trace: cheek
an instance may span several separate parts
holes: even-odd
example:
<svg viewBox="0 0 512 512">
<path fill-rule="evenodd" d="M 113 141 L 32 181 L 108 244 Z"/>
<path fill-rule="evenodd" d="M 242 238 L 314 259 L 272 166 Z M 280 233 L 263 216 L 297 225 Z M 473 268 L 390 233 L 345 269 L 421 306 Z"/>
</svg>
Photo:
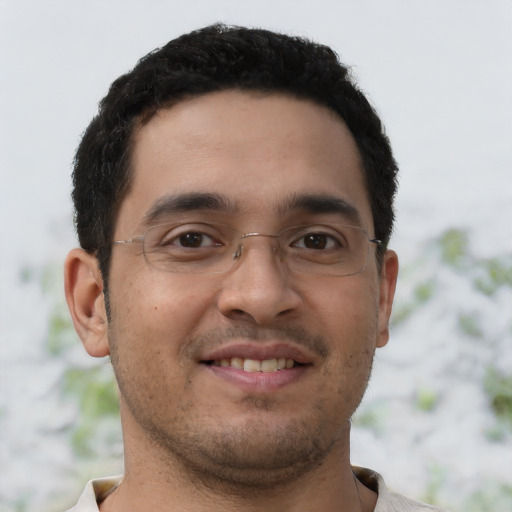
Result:
<svg viewBox="0 0 512 512">
<path fill-rule="evenodd" d="M 128 278 L 112 280 L 111 293 L 112 324 L 116 327 L 116 338 L 132 345 L 143 344 L 146 350 L 150 347 L 176 352 L 198 324 L 200 319 L 211 304 L 213 292 L 204 283 L 204 279 L 190 279 L 190 276 L 173 275 L 147 269 L 133 274 Z"/>
<path fill-rule="evenodd" d="M 370 328 L 376 329 L 378 306 L 378 287 L 376 282 L 363 274 L 358 275 L 340 278 L 331 278 L 319 282 L 320 286 L 315 288 L 311 287 L 311 291 L 304 290 L 303 294 L 308 305 L 307 310 L 318 317 L 316 324 L 327 330 L 327 335 L 336 337 L 341 336 L 345 337 L 352 331 L 354 339 L 358 339 Z"/>
<path fill-rule="evenodd" d="M 111 300 L 112 317 L 109 329 L 109 340 L 111 347 L 112 361 L 122 394 L 132 410 L 147 410 L 151 403 L 153 408 L 168 407 L 171 400 L 176 404 L 180 395 L 186 392 L 190 363 L 183 355 L 187 341 L 200 323 L 211 301 L 211 291 L 202 283 L 178 278 L 163 273 L 148 272 L 122 280 L 112 281 Z M 162 389 L 173 390 L 173 394 L 161 393 Z M 183 402 L 179 407 L 186 407 Z"/>
<path fill-rule="evenodd" d="M 326 372 L 339 377 L 332 382 L 343 380 L 342 386 L 346 386 L 348 380 L 353 378 L 360 373 L 361 377 L 355 380 L 365 380 L 365 376 L 370 370 L 378 334 L 378 292 L 376 284 L 362 275 L 345 278 L 340 278 L 338 282 L 334 281 L 335 287 L 329 282 L 330 288 L 326 283 L 323 289 L 314 294 L 310 294 L 309 309 L 317 317 L 314 324 L 311 320 L 310 325 L 319 325 L 320 333 L 325 337 L 331 350 L 329 361 L 325 368 Z"/>
</svg>

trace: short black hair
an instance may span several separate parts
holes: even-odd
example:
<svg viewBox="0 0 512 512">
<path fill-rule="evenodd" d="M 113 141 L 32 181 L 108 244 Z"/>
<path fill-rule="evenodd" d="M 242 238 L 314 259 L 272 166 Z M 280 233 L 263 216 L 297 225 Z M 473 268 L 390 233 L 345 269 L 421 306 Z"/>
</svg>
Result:
<svg viewBox="0 0 512 512">
<path fill-rule="evenodd" d="M 131 185 L 131 153 L 134 131 L 142 123 L 148 122 L 158 110 L 168 108 L 184 99 L 216 91 L 232 89 L 286 94 L 312 101 L 333 111 L 342 119 L 352 133 L 362 158 L 364 177 L 370 200 L 376 238 L 383 242 L 382 249 L 387 246 L 393 228 L 394 216 L 393 202 L 397 186 L 397 168 L 388 139 L 378 115 L 355 83 L 348 68 L 340 62 L 335 52 L 326 46 L 304 39 L 264 30 L 216 24 L 181 36 L 143 57 L 131 71 L 114 81 L 104 99 L 100 102 L 98 112 L 85 131 L 74 160 L 72 195 L 75 209 L 75 224 L 81 247 L 97 256 L 104 283 L 104 291 L 107 298 L 111 245 L 118 209 Z"/>
</svg>

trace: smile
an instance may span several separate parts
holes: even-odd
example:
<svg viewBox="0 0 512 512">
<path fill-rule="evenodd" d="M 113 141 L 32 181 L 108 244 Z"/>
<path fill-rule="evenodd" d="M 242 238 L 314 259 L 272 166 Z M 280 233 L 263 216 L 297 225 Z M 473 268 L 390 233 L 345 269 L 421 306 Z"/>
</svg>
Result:
<svg viewBox="0 0 512 512">
<path fill-rule="evenodd" d="M 235 339 L 211 350 L 206 350 L 199 355 L 197 362 L 215 378 L 228 383 L 231 389 L 233 385 L 244 393 L 273 393 L 286 386 L 302 381 L 307 375 L 311 375 L 314 367 L 318 360 L 318 356 L 305 346 L 292 342 L 278 342 L 271 340 L 259 340 L 255 342 L 250 339 Z M 218 385 L 219 380 L 211 381 L 211 385 Z"/>
<path fill-rule="evenodd" d="M 211 364 L 214 366 L 228 367 L 253 373 L 255 372 L 270 373 L 295 367 L 298 363 L 290 358 L 277 358 L 261 360 L 237 357 L 225 358 L 212 361 Z"/>
</svg>

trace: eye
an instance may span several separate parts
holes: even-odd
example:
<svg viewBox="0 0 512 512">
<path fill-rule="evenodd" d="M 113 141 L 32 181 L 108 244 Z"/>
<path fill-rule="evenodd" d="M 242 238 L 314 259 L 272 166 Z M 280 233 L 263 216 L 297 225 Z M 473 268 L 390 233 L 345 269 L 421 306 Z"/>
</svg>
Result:
<svg viewBox="0 0 512 512">
<path fill-rule="evenodd" d="M 211 236 L 200 232 L 187 232 L 175 237 L 167 242 L 167 244 L 171 243 L 178 246 L 186 248 L 193 248 L 206 247 L 214 245 L 220 245 L 217 243 L 215 243 Z"/>
<path fill-rule="evenodd" d="M 209 248 L 223 245 L 216 239 L 215 239 L 210 235 L 200 231 L 182 231 L 177 234 L 175 229 L 166 235 L 162 240 L 160 244 L 161 247 L 190 249 Z"/>
<path fill-rule="evenodd" d="M 311 232 L 303 235 L 292 244 L 293 247 L 295 247 L 313 250 L 324 250 L 333 249 L 341 245 L 339 241 L 333 236 L 325 233 L 318 232 Z"/>
<path fill-rule="evenodd" d="M 147 231 L 144 240 L 144 251 L 149 263 L 154 267 L 175 272 L 189 271 L 194 272 L 199 272 L 207 266 L 216 265 L 222 265 L 225 260 L 224 255 L 229 254 L 228 247 L 231 239 L 229 227 L 215 224 L 191 222 L 177 225 L 157 225 Z"/>
<path fill-rule="evenodd" d="M 226 240 L 230 236 L 218 226 L 212 224 L 194 223 L 190 223 L 171 226 L 165 225 L 159 225 L 149 230 L 146 235 L 146 250 L 153 251 L 159 251 L 163 250 L 167 252 L 186 251 L 199 250 L 203 251 L 220 247 L 224 245 Z"/>
</svg>

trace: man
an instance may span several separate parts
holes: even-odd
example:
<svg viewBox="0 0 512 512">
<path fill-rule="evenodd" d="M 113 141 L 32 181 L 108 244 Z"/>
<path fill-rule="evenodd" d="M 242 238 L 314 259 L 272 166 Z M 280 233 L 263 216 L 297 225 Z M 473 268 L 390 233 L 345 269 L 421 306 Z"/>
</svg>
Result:
<svg viewBox="0 0 512 512">
<path fill-rule="evenodd" d="M 398 268 L 397 254 L 386 248 L 392 229 L 397 167 L 377 116 L 330 49 L 307 41 L 265 31 L 215 25 L 181 37 L 143 58 L 132 71 L 115 81 L 78 147 L 73 178 L 77 230 L 82 248 L 71 251 L 65 263 L 66 295 L 75 326 L 90 356 L 110 356 L 119 388 L 125 451 L 125 477 L 90 482 L 74 511 L 215 511 L 219 510 L 311 511 L 415 511 L 433 508 L 388 492 L 379 474 L 351 466 L 349 456 L 350 420 L 366 389 L 375 348 L 385 346 Z"/>
</svg>

